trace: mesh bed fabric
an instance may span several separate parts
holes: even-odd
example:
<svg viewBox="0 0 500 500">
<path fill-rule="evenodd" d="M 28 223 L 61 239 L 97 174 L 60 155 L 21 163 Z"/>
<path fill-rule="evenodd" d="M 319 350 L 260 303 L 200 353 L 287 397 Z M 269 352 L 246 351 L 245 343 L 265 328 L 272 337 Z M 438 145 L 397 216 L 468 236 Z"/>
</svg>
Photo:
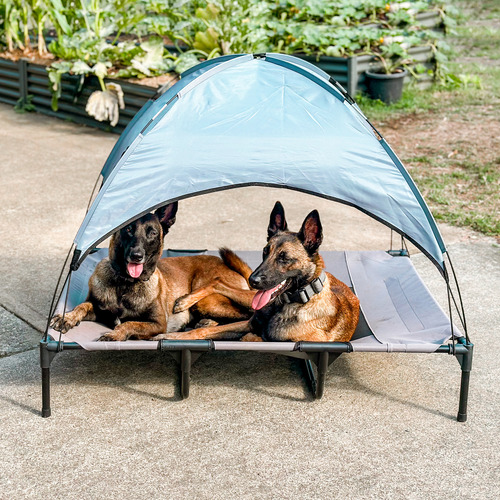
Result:
<svg viewBox="0 0 500 500">
<path fill-rule="evenodd" d="M 354 351 L 367 352 L 433 352 L 441 345 L 447 342 L 451 336 L 451 325 L 449 319 L 422 282 L 409 258 L 405 257 L 393 257 L 382 251 L 365 251 L 361 252 L 347 251 L 345 252 L 322 252 L 327 271 L 353 288 L 360 300 L 362 314 L 360 322 L 351 342 Z M 64 342 L 75 342 L 88 350 L 157 350 L 157 342 L 132 340 L 121 342 L 95 342 L 99 337 L 110 329 L 95 322 L 83 322 L 78 326 L 61 337 Z M 98 262 L 107 255 L 107 249 L 101 249 L 88 257 L 78 271 L 73 273 L 67 305 L 68 311 L 85 300 L 88 288 L 88 280 Z M 261 252 L 237 252 L 254 270 L 261 261 Z M 184 255 L 182 251 L 170 251 L 166 250 L 163 257 Z M 57 307 L 57 312 L 62 312 L 66 293 L 65 289 Z M 59 333 L 49 329 L 49 336 L 58 341 Z M 460 332 L 455 328 L 455 336 L 461 336 Z M 216 255 L 216 252 L 199 252 Z"/>
</svg>

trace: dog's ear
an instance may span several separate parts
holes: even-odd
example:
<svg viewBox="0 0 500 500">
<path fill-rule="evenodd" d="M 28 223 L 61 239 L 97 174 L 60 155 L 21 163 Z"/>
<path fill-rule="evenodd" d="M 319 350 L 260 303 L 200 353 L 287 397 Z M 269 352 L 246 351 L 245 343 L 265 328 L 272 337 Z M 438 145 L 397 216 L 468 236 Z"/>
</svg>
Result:
<svg viewBox="0 0 500 500">
<path fill-rule="evenodd" d="M 298 237 L 309 254 L 312 255 L 317 252 L 318 249 L 322 242 L 323 236 L 322 231 L 322 227 L 318 211 L 314 209 L 305 219 L 299 232 Z"/>
<path fill-rule="evenodd" d="M 171 226 L 175 223 L 178 206 L 178 202 L 176 201 L 168 205 L 158 208 L 155 212 L 162 226 L 164 235 L 167 234 Z"/>
<path fill-rule="evenodd" d="M 268 228 L 268 240 L 273 236 L 279 231 L 285 231 L 288 229 L 287 222 L 286 222 L 284 209 L 281 203 L 277 201 L 272 211 L 270 216 L 270 220 Z"/>
</svg>

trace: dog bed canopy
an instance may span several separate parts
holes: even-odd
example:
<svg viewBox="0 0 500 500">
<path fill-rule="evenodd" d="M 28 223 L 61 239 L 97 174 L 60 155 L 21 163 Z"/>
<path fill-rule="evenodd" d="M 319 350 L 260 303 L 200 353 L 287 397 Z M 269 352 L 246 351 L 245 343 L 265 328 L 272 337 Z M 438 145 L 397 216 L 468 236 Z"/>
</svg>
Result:
<svg viewBox="0 0 500 500">
<path fill-rule="evenodd" d="M 290 188 L 352 205 L 394 229 L 416 245 L 443 270 L 444 244 L 430 212 L 418 190 L 398 158 L 342 88 L 324 72 L 299 58 L 275 54 L 227 56 L 206 62 L 192 69 L 175 85 L 146 105 L 138 114 L 117 143 L 102 171 L 103 185 L 88 212 L 75 239 L 74 270 L 78 267 L 90 250 L 116 230 L 142 215 L 169 202 L 202 193 L 244 186 L 257 185 Z"/>
<path fill-rule="evenodd" d="M 67 349 L 109 350 L 157 350 L 170 352 L 181 366 L 181 396 L 189 396 L 189 374 L 192 362 L 203 352 L 238 350 L 273 352 L 305 360 L 306 375 L 316 398 L 322 396 L 328 367 L 342 352 L 384 352 L 448 353 L 456 356 L 462 369 L 458 420 L 465 421 L 473 347 L 468 338 L 460 292 L 457 301 L 453 293 L 449 274 L 443 258 L 445 247 L 431 214 L 409 175 L 395 154 L 341 87 L 325 73 L 312 65 L 292 56 L 273 54 L 227 56 L 204 62 L 186 73 L 178 83 L 146 104 L 134 118 L 116 144 L 101 172 L 103 183 L 77 234 L 71 269 L 56 304 L 57 285 L 41 350 L 42 384 L 42 416 L 50 416 L 50 364 L 57 352 Z M 327 269 L 353 289 L 360 299 L 360 321 L 351 342 L 242 342 L 199 340 L 180 340 L 100 342 L 96 339 L 110 327 L 86 320 L 64 335 L 50 329 L 50 319 L 55 312 L 64 313 L 86 299 L 89 278 L 100 260 L 108 254 L 106 249 L 92 250 L 110 234 L 146 213 L 172 201 L 202 193 L 251 185 L 290 188 L 352 205 L 397 231 L 421 249 L 441 270 L 447 285 L 450 318 L 440 308 L 418 276 L 405 252 L 322 252 Z M 261 252 L 244 252 L 242 256 L 253 269 L 261 262 Z M 465 337 L 454 327 L 451 316 L 452 301 L 464 328 Z M 192 250 L 168 250 L 165 257 L 200 253 Z"/>
</svg>

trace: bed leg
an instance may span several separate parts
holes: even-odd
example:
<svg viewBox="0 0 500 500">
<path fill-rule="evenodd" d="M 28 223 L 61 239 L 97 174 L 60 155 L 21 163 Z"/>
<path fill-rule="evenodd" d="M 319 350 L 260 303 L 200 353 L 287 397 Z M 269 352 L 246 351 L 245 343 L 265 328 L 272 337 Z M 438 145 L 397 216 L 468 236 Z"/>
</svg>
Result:
<svg viewBox="0 0 500 500">
<path fill-rule="evenodd" d="M 310 384 L 313 395 L 315 399 L 321 399 L 324 393 L 326 377 L 329 365 L 335 361 L 340 355 L 340 353 L 330 353 L 326 351 L 322 351 L 313 358 L 305 360 L 305 365 L 306 375 Z M 314 373 L 313 364 L 316 364 L 317 368 L 317 377 Z"/>
<path fill-rule="evenodd" d="M 318 370 L 318 374 L 316 388 L 315 399 L 321 399 L 324 393 L 324 389 L 329 363 L 329 352 L 324 351 L 319 354 L 318 365 L 317 364 Z"/>
<path fill-rule="evenodd" d="M 40 341 L 40 361 L 42 377 L 42 405 L 41 416 L 46 418 L 51 416 L 50 397 L 50 365 L 52 361 L 57 353 L 57 351 L 48 351 L 48 342 Z"/>
<path fill-rule="evenodd" d="M 463 354 L 457 354 L 456 357 L 461 366 L 462 371 L 461 378 L 459 408 L 457 418 L 458 422 L 465 422 L 467 419 L 467 408 L 469 387 L 470 373 L 472 364 L 473 350 L 473 344 L 463 344 L 466 348 L 466 352 Z"/>
<path fill-rule="evenodd" d="M 188 348 L 181 351 L 181 396 L 183 400 L 189 397 L 190 379 L 190 375 L 192 360 L 191 352 Z"/>
</svg>

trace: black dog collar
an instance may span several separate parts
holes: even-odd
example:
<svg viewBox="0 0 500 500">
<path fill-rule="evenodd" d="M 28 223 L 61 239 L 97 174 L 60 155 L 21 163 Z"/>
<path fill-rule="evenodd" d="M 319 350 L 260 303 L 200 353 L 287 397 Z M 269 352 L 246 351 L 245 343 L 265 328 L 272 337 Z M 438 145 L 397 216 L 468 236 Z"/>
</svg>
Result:
<svg viewBox="0 0 500 500">
<path fill-rule="evenodd" d="M 300 303 L 304 304 L 308 302 L 314 295 L 320 293 L 323 289 L 326 278 L 326 274 L 323 269 L 319 277 L 314 279 L 310 283 L 303 287 L 292 293 L 288 292 L 284 292 L 282 295 L 285 303 Z"/>
</svg>

